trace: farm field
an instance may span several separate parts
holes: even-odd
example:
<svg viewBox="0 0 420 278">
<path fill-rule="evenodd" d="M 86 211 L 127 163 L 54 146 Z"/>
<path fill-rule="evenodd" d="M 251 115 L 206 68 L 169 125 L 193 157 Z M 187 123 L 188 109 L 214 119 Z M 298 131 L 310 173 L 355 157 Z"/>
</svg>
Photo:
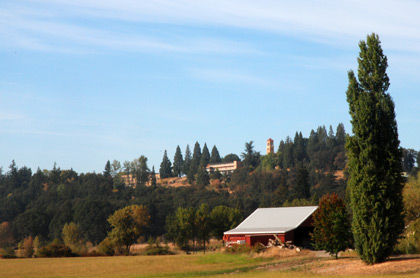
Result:
<svg viewBox="0 0 420 278">
<path fill-rule="evenodd" d="M 134 256 L 63 258 L 13 259 L 0 259 L 0 277 L 128 277 L 253 277 L 259 277 L 263 278 L 278 277 L 380 277 L 384 275 L 388 277 L 420 277 L 420 256 L 405 256 L 395 257 L 384 263 L 368 267 L 357 258 L 352 256 L 343 257 L 338 260 L 328 257 L 316 255 L 320 253 L 307 251 L 299 253 L 288 250 L 281 251 L 277 254 L 258 254 L 251 256 L 244 254 L 233 254 L 215 253 L 187 255 L 159 256 Z"/>
</svg>

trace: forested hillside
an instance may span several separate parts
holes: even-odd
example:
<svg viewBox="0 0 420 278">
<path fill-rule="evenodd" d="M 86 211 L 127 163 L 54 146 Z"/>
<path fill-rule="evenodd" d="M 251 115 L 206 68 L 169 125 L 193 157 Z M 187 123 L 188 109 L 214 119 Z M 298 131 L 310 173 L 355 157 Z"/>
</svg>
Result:
<svg viewBox="0 0 420 278">
<path fill-rule="evenodd" d="M 297 132 L 292 140 L 288 137 L 280 142 L 277 153 L 266 155 L 256 152 L 252 141 L 245 144 L 244 152 L 239 155 L 231 154 L 221 157 L 215 145 L 210 152 L 206 144 L 201 148 L 198 141 L 195 145 L 192 154 L 188 145 L 183 155 L 178 146 L 172 163 L 165 152 L 159 171 L 161 177 L 187 176 L 190 185 L 181 187 L 162 186 L 155 180 L 154 169 L 150 170 L 147 164 L 147 157 L 141 156 L 131 162 L 107 162 L 103 173 L 77 173 L 72 170 L 64 170 L 54 165 L 52 170 L 39 170 L 34 171 L 24 166 L 19 168 L 13 160 L 6 173 L 0 173 L 0 223 L 8 222 L 12 228 L 14 240 L 18 242 L 29 236 L 38 236 L 47 242 L 60 237 L 63 227 L 66 223 L 74 222 L 79 225 L 86 240 L 96 245 L 105 238 L 110 229 L 107 219 L 116 210 L 132 204 L 140 204 L 146 206 L 150 216 L 150 223 L 146 231 L 146 236 L 157 236 L 165 234 L 166 219 L 180 207 L 197 207 L 206 202 L 211 210 L 219 204 L 239 209 L 244 218 L 257 208 L 295 204 L 316 204 L 321 196 L 327 193 L 334 192 L 344 197 L 346 190 L 346 179 L 345 175 L 346 159 L 344 147 L 346 135 L 343 124 L 339 124 L 335 131 L 330 127 L 328 133 L 325 127 L 320 127 L 310 133 L 309 138 L 303 137 L 301 132 Z M 231 174 L 223 175 L 217 172 L 210 175 L 205 171 L 205 166 L 209 163 L 227 162 L 241 159 L 241 167 Z M 405 150 L 405 163 L 410 171 L 416 171 L 415 162 L 418 154 L 413 150 Z M 136 179 L 136 184 L 127 187 L 123 182 L 122 175 L 132 174 Z"/>
</svg>

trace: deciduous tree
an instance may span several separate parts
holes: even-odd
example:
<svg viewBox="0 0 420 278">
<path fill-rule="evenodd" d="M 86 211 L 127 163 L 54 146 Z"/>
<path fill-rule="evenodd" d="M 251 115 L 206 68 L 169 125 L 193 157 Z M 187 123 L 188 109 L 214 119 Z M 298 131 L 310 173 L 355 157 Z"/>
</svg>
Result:
<svg viewBox="0 0 420 278">
<path fill-rule="evenodd" d="M 149 224 L 150 217 L 145 206 L 141 206 L 136 205 L 132 205 L 116 211 L 108 219 L 108 221 L 112 227 L 112 230 L 109 234 L 110 238 L 115 240 L 118 245 L 125 247 L 125 254 L 128 255 L 130 250 L 131 245 L 135 243 L 140 236 L 143 231 L 144 227 Z"/>
<path fill-rule="evenodd" d="M 195 229 L 195 210 L 192 208 L 185 208 L 179 207 L 174 215 L 168 215 L 166 222 L 166 229 L 167 233 L 166 235 L 169 240 L 175 243 L 178 247 L 187 252 L 190 250 L 189 241 L 194 239 Z"/>
<path fill-rule="evenodd" d="M 224 232 L 234 228 L 242 221 L 242 216 L 239 210 L 222 205 L 219 205 L 212 210 L 210 214 L 212 225 L 212 235 L 220 241 L 223 237 Z"/>
<path fill-rule="evenodd" d="M 202 203 L 196 212 L 195 219 L 195 224 L 197 231 L 197 235 L 199 239 L 202 243 L 203 244 L 204 252 L 205 254 L 206 248 L 206 243 L 209 242 L 211 229 L 211 221 L 209 207 L 206 203 Z"/>
<path fill-rule="evenodd" d="M 70 222 L 65 224 L 62 230 L 62 235 L 63 243 L 70 248 L 72 252 L 80 255 L 86 252 L 87 251 L 82 232 L 79 225 L 73 222 Z"/>
<path fill-rule="evenodd" d="M 340 251 L 344 251 L 351 246 L 351 230 L 349 221 L 347 216 L 345 203 L 343 199 L 333 192 L 331 195 L 327 194 L 322 197 L 319 203 L 319 208 L 313 213 L 314 226 L 314 230 L 312 237 L 315 247 L 326 251 L 337 258 Z"/>
</svg>

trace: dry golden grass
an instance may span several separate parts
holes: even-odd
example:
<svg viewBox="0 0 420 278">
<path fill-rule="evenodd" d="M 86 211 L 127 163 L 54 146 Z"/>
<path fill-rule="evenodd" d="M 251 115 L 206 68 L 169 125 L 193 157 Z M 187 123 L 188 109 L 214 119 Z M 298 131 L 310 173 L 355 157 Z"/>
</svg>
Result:
<svg viewBox="0 0 420 278">
<path fill-rule="evenodd" d="M 271 249 L 261 254 L 231 254 L 217 253 L 186 255 L 162 256 L 134 256 L 67 258 L 10 259 L 0 259 L 0 277 L 8 277 L 12 278 L 25 277 L 43 278 L 48 277 L 162 277 L 257 277 L 261 278 L 282 277 L 380 277 L 384 275 L 388 277 L 420 277 L 420 256 L 402 256 L 394 258 L 384 263 L 371 266 L 363 264 L 358 258 L 351 255 L 338 260 L 328 257 L 320 257 L 314 252 L 306 251 L 298 253 L 292 250 L 279 250 Z"/>
</svg>

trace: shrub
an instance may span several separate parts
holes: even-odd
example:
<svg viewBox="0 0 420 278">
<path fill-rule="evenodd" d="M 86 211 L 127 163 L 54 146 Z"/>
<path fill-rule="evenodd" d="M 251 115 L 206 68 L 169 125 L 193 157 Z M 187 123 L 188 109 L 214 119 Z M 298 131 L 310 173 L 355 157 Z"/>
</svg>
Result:
<svg viewBox="0 0 420 278">
<path fill-rule="evenodd" d="M 114 241 L 108 237 L 106 237 L 98 246 L 98 250 L 99 254 L 108 256 L 112 256 L 116 253 L 115 252 L 116 245 Z"/>
<path fill-rule="evenodd" d="M 72 252 L 77 254 L 79 255 L 83 255 L 87 253 L 87 247 L 85 243 L 84 242 L 81 230 L 79 225 L 73 222 L 69 223 L 66 223 L 63 228 L 62 231 L 62 236 L 64 244 L 70 248 Z"/>
<path fill-rule="evenodd" d="M 417 219 L 417 220 L 410 223 L 406 229 L 405 234 L 404 232 L 404 237 L 400 239 L 395 249 L 395 252 L 405 254 L 416 254 L 420 253 L 420 232 L 419 234 L 420 226 L 420 219 Z"/>
<path fill-rule="evenodd" d="M 40 248 L 37 252 L 35 256 L 38 257 L 74 257 L 78 255 L 74 254 L 68 246 L 62 244 L 58 244 L 54 242 Z"/>
<path fill-rule="evenodd" d="M 250 253 L 252 249 L 252 248 L 247 246 L 244 244 L 237 244 L 226 248 L 224 252 L 227 253 Z"/>
<path fill-rule="evenodd" d="M 0 248 L 0 258 L 6 258 L 4 259 L 11 258 L 16 258 L 15 252 L 13 247 L 6 247 L 4 248 Z"/>
<path fill-rule="evenodd" d="M 32 236 L 28 236 L 30 237 L 25 238 L 22 243 L 19 244 L 19 250 L 18 250 L 20 258 L 21 257 L 30 258 L 34 255 L 34 251 L 33 242 Z"/>
<path fill-rule="evenodd" d="M 145 255 L 171 255 L 175 254 L 173 252 L 169 250 L 169 246 L 168 245 L 162 246 L 159 244 L 159 240 L 154 241 L 151 237 L 148 242 L 149 245 L 146 248 Z"/>
<path fill-rule="evenodd" d="M 261 253 L 265 251 L 266 249 L 266 248 L 263 244 L 259 243 L 255 244 L 252 248 L 252 252 L 259 253 Z"/>
</svg>

